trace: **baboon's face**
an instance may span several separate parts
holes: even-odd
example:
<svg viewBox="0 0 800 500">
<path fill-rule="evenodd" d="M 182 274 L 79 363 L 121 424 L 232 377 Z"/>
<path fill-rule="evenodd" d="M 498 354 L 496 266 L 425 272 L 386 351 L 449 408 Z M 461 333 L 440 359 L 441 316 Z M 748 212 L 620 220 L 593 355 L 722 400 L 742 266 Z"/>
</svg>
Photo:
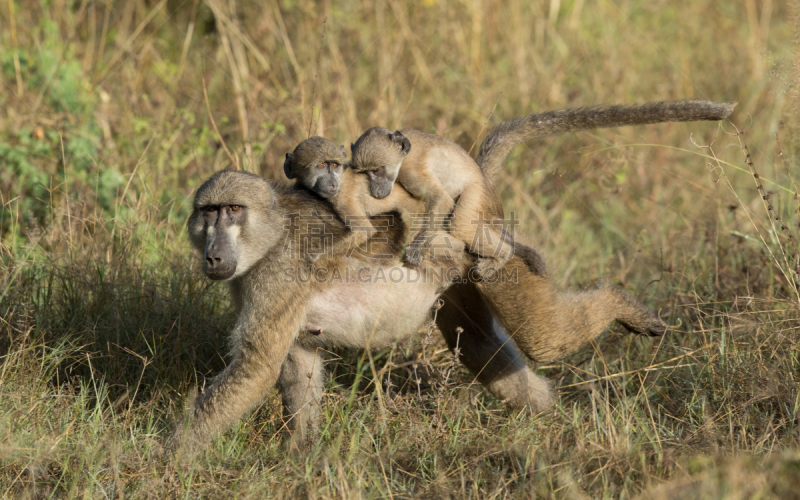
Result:
<svg viewBox="0 0 800 500">
<path fill-rule="evenodd" d="M 364 133 L 355 143 L 351 145 L 352 157 L 351 167 L 354 171 L 368 174 L 370 195 L 379 199 L 385 198 L 390 195 L 404 159 L 411 150 L 411 142 L 399 131 L 392 132 L 387 129 L 375 127 Z"/>
<path fill-rule="evenodd" d="M 316 172 L 308 181 L 304 180 L 304 184 L 306 188 L 315 192 L 325 199 L 331 198 L 337 195 L 340 190 L 340 179 L 343 167 L 339 162 L 330 160 L 318 161 L 315 166 Z"/>
<path fill-rule="evenodd" d="M 200 207 L 206 238 L 203 269 L 205 274 L 212 280 L 227 280 L 235 275 L 239 258 L 239 246 L 237 241 L 243 226 L 247 220 L 248 207 L 232 204 L 234 205 L 209 205 Z"/>
<path fill-rule="evenodd" d="M 243 275 L 271 249 L 280 238 L 280 230 L 270 223 L 272 209 L 275 202 L 274 192 L 267 182 L 260 177 L 242 172 L 223 171 L 216 174 L 199 189 L 195 198 L 194 210 L 188 222 L 189 236 L 194 246 L 203 253 L 203 271 L 211 280 L 227 280 Z"/>
<path fill-rule="evenodd" d="M 400 164 L 393 168 L 389 168 L 385 165 L 376 168 L 365 170 L 369 180 L 369 191 L 371 196 L 378 199 L 382 199 L 388 197 L 391 193 L 399 170 Z"/>
<path fill-rule="evenodd" d="M 301 170 L 301 174 L 297 178 L 305 188 L 316 193 L 322 198 L 327 199 L 334 197 L 340 192 L 340 179 L 343 168 L 342 161 L 338 159 L 332 159 L 321 157 L 313 159 L 312 163 Z M 290 158 L 287 153 L 287 162 Z"/>
<path fill-rule="evenodd" d="M 327 199 L 336 196 L 340 190 L 340 180 L 346 159 L 345 151 L 343 146 L 338 146 L 326 139 L 315 136 L 300 143 L 292 153 L 287 153 L 284 165 L 285 175 L 290 179 L 296 179 L 307 189 L 316 193 L 321 197 Z"/>
</svg>

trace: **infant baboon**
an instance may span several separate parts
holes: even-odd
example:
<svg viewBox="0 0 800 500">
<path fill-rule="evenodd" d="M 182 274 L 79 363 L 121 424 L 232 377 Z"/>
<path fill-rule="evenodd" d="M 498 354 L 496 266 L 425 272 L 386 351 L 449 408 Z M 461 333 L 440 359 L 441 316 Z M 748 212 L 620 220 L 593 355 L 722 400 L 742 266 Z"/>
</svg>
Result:
<svg viewBox="0 0 800 500">
<path fill-rule="evenodd" d="M 674 121 L 717 120 L 724 118 L 732 111 L 734 105 L 688 100 L 652 103 L 630 106 L 602 106 L 563 110 L 525 116 L 494 127 L 482 144 L 477 163 L 458 145 L 441 137 L 413 130 L 392 131 L 377 126 L 367 130 L 352 146 L 351 168 L 358 172 L 366 172 L 370 179 L 370 194 L 377 199 L 390 195 L 396 180 L 413 196 L 425 200 L 425 210 L 429 217 L 429 227 L 440 232 L 449 224 L 449 233 L 463 242 L 479 257 L 476 266 L 479 276 L 485 276 L 487 272 L 499 269 L 512 254 L 513 243 L 503 231 L 502 207 L 497 210 L 493 188 L 487 178 L 498 169 L 513 147 L 534 138 L 593 128 Z M 413 241 L 408 253 L 409 261 L 418 266 L 426 247 L 426 234 L 424 229 Z"/>
<path fill-rule="evenodd" d="M 370 221 L 370 216 L 391 212 L 398 214 L 401 223 L 407 231 L 412 224 L 409 215 L 421 212 L 423 208 L 421 200 L 412 196 L 401 186 L 392 190 L 387 197 L 377 198 L 370 196 L 369 189 L 370 185 L 367 175 L 354 173 L 347 164 L 344 148 L 325 138 L 315 136 L 301 142 L 293 152 L 285 154 L 284 171 L 287 178 L 296 180 L 296 185 L 318 194 L 329 202 L 350 231 L 350 238 L 341 240 L 328 251 L 329 255 L 337 255 L 357 248 L 374 235 L 377 230 Z M 543 259 L 534 249 L 515 242 L 508 235 L 502 235 L 514 245 L 514 251 L 520 253 L 528 269 L 537 274 L 546 274 L 546 267 Z M 309 255 L 309 262 L 313 264 L 320 255 L 313 253 Z"/>
<path fill-rule="evenodd" d="M 340 190 L 340 180 L 347 160 L 344 146 L 338 146 L 325 138 L 314 136 L 303 141 L 290 153 L 286 153 L 284 164 L 284 173 L 289 180 L 296 179 L 297 184 L 317 194 L 324 199 L 336 197 Z"/>
<path fill-rule="evenodd" d="M 403 188 L 382 199 L 371 198 L 368 189 L 368 181 L 365 175 L 357 174 L 348 168 L 344 146 L 339 146 L 325 138 L 314 136 L 301 142 L 293 152 L 285 154 L 284 171 L 288 179 L 296 179 L 296 185 L 315 193 L 329 202 L 349 230 L 350 237 L 341 240 L 324 251 L 330 255 L 338 255 L 358 247 L 374 235 L 378 229 L 370 222 L 370 216 L 391 212 L 397 213 L 406 231 L 409 225 L 407 213 L 419 211 L 420 202 L 408 194 Z M 315 263 L 320 254 L 309 254 L 309 263 Z"/>
<path fill-rule="evenodd" d="M 392 191 L 395 181 L 402 186 L 413 196 L 425 202 L 426 223 L 408 248 L 407 259 L 413 265 L 419 265 L 430 243 L 429 232 L 449 231 L 453 237 L 467 244 L 470 251 L 479 256 L 476 268 L 479 277 L 485 277 L 488 272 L 499 270 L 513 253 L 513 241 L 503 232 L 502 207 L 497 205 L 492 187 L 477 164 L 460 146 L 442 137 L 413 130 L 391 131 L 385 128 L 373 127 L 365 132 L 352 146 L 351 168 L 356 172 L 365 172 L 370 178 L 370 195 L 379 199 L 388 196 Z"/>
</svg>

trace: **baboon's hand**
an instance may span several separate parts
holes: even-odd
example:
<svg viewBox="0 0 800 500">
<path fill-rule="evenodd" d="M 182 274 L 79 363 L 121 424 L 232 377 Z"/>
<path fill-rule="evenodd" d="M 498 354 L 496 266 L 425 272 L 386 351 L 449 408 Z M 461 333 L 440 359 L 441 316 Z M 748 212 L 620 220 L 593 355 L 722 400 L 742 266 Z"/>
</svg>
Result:
<svg viewBox="0 0 800 500">
<path fill-rule="evenodd" d="M 422 232 L 407 246 L 404 257 L 404 261 L 411 266 L 415 267 L 419 267 L 423 260 L 428 247 L 427 244 L 427 239 L 424 232 Z"/>
<path fill-rule="evenodd" d="M 153 443 L 152 452 L 152 458 L 159 460 L 176 460 L 180 463 L 190 463 L 196 456 L 202 452 L 202 448 L 186 433 L 188 426 L 185 420 L 184 422 L 178 422 L 177 426 L 170 432 L 166 438 L 159 443 Z M 188 412 L 186 418 L 191 418 Z"/>
<path fill-rule="evenodd" d="M 423 252 L 418 249 L 413 248 L 410 244 L 404 256 L 404 262 L 412 267 L 419 267 L 423 260 Z"/>
</svg>

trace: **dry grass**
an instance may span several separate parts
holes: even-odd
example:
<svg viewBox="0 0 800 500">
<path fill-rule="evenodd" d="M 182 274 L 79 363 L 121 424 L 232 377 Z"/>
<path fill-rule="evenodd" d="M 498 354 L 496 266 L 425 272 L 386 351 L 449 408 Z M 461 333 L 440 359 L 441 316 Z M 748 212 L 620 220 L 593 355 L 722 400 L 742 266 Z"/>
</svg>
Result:
<svg viewBox="0 0 800 500">
<path fill-rule="evenodd" d="M 798 492 L 800 433 L 797 171 L 800 154 L 800 2 L 627 1 L 616 2 L 491 0 L 322 3 L 307 1 L 181 0 L 51 1 L 0 4 L 0 383 L 0 496 L 18 497 L 513 497 L 789 498 Z M 279 179 L 283 154 L 311 133 L 347 143 L 370 125 L 414 127 L 439 133 L 470 149 L 491 124 L 535 110 L 692 97 L 739 101 L 731 122 L 678 124 L 588 132 L 536 142 L 516 151 L 496 184 L 507 209 L 516 211 L 523 235 L 545 254 L 553 277 L 569 286 L 589 285 L 598 275 L 621 283 L 648 302 L 672 327 L 663 339 L 634 338 L 612 329 L 600 343 L 554 365 L 536 367 L 561 388 L 556 406 L 536 417 L 512 414 L 480 389 L 435 336 L 373 355 L 386 398 L 385 419 L 378 407 L 372 371 L 358 353 L 334 353 L 320 442 L 307 457 L 287 457 L 280 444 L 278 396 L 216 441 L 201 462 L 190 466 L 154 458 L 152 451 L 180 413 L 188 388 L 220 370 L 232 315 L 224 289 L 203 279 L 185 237 L 184 224 L 193 190 L 213 171 L 232 164 Z"/>
</svg>

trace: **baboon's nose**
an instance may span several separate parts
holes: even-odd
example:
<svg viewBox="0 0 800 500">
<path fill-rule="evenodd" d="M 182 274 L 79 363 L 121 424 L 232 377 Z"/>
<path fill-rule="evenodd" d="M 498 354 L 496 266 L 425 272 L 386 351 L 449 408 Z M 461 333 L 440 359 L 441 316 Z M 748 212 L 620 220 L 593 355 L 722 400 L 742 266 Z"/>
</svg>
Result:
<svg viewBox="0 0 800 500">
<path fill-rule="evenodd" d="M 235 274 L 237 263 L 236 256 L 231 253 L 230 243 L 223 241 L 221 242 L 213 242 L 209 244 L 205 253 L 204 273 L 211 279 L 216 280 L 227 280 Z"/>
</svg>

